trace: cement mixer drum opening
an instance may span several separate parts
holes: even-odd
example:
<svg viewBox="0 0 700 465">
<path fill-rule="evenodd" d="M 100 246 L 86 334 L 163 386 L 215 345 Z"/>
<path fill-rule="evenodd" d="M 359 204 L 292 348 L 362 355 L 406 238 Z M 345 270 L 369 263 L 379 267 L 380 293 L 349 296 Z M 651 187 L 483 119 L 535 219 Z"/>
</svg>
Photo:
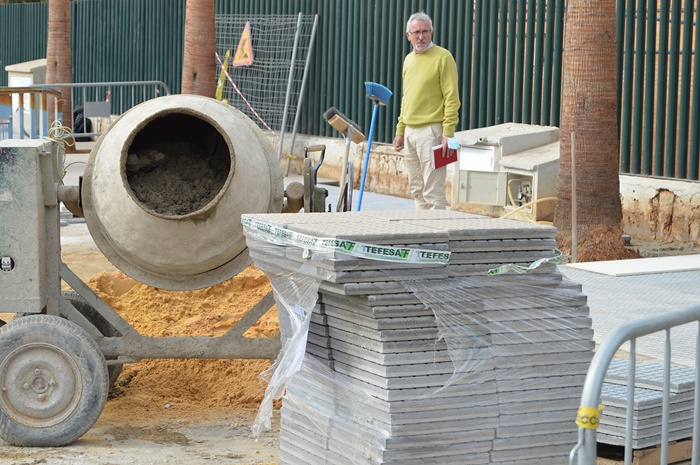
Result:
<svg viewBox="0 0 700 465">
<path fill-rule="evenodd" d="M 151 121 L 136 135 L 131 145 L 127 149 L 124 172 L 128 184 L 135 198 L 145 210 L 158 215 L 171 216 L 184 216 L 202 209 L 211 203 L 223 189 L 231 171 L 232 159 L 226 142 L 220 133 L 210 124 L 194 116 L 185 114 L 170 114 Z"/>
</svg>

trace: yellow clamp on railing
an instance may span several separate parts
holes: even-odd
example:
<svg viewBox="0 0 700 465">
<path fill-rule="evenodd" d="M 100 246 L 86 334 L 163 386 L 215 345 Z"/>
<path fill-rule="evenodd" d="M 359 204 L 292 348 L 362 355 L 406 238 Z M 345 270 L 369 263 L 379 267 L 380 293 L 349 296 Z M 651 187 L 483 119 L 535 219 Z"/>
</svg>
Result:
<svg viewBox="0 0 700 465">
<path fill-rule="evenodd" d="M 600 412 L 604 409 L 602 404 L 596 408 L 592 407 L 587 407 L 581 406 L 578 410 L 576 422 L 577 425 L 583 428 L 594 429 L 598 428 Z"/>
</svg>

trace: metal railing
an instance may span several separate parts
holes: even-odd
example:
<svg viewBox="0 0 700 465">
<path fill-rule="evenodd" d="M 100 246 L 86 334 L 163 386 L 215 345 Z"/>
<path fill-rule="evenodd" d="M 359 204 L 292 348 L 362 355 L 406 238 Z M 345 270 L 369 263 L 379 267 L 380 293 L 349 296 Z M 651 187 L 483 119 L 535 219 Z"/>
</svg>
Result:
<svg viewBox="0 0 700 465">
<path fill-rule="evenodd" d="M 58 119 L 61 112 L 61 92 L 51 88 L 40 89 L 35 87 L 0 87 L 0 140 L 16 138 L 22 139 L 27 138 L 42 138 L 48 135 L 48 97 L 53 97 L 55 103 L 54 110 L 54 119 Z M 15 134 L 15 123 L 16 121 L 18 134 Z M 28 133 L 25 126 L 29 126 Z"/>
<path fill-rule="evenodd" d="M 570 454 L 569 464 L 573 465 L 578 455 L 578 465 L 596 465 L 596 433 L 598 425 L 602 386 L 611 361 L 619 348 L 626 342 L 630 341 L 630 350 L 627 385 L 627 404 L 624 463 L 630 465 L 633 459 L 632 440 L 635 386 L 636 344 L 637 338 L 661 331 L 666 332 L 663 366 L 664 379 L 663 388 L 660 465 L 668 465 L 670 382 L 671 352 L 671 328 L 695 322 L 700 323 L 700 305 L 694 305 L 683 309 L 637 320 L 619 327 L 607 337 L 596 352 L 590 366 L 585 380 L 577 422 L 579 426 L 579 441 Z M 697 387 L 700 383 L 700 372 L 695 371 L 694 414 L 692 440 L 692 465 L 698 465 L 698 440 L 700 432 L 700 391 Z M 696 363 L 700 356 L 700 326 L 696 338 Z"/>
<path fill-rule="evenodd" d="M 84 123 L 80 128 L 73 128 L 74 136 L 90 138 L 101 134 L 103 128 L 109 127 L 113 119 L 134 106 L 150 99 L 171 94 L 168 87 L 163 81 L 126 81 L 120 82 L 72 83 L 42 84 L 27 87 L 0 87 L 0 115 L 7 113 L 9 117 L 0 117 L 0 122 L 4 123 L 5 131 L 0 132 L 0 138 L 27 138 L 32 139 L 46 137 L 50 123 L 48 112 L 48 95 L 53 96 L 55 104 L 52 122 L 58 120 L 68 127 L 73 127 L 73 115 L 70 116 L 70 122 L 65 122 L 65 117 L 62 113 L 62 97 L 66 89 L 71 89 L 72 109 L 82 107 Z M 12 108 L 3 103 L 2 96 L 15 96 Z M 14 134 L 14 126 L 18 126 L 18 134 Z M 29 130 L 25 130 L 28 122 Z M 94 130 L 89 128 L 94 125 Z"/>
</svg>

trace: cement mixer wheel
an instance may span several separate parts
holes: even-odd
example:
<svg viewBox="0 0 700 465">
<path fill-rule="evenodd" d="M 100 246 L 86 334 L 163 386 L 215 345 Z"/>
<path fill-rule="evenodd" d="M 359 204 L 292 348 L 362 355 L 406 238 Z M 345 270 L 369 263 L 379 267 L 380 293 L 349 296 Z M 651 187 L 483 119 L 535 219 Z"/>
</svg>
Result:
<svg viewBox="0 0 700 465">
<path fill-rule="evenodd" d="M 62 291 L 61 295 L 69 301 L 87 320 L 91 322 L 100 333 L 107 337 L 118 337 L 122 334 L 112 325 L 78 293 L 74 291 Z M 112 364 L 108 365 L 109 375 L 109 386 L 111 387 L 115 385 L 122 371 L 123 364 Z M 33 314 L 21 313 L 17 313 L 16 318 L 27 316 Z M 2 327 L 2 320 L 0 320 L 0 327 Z"/>
<path fill-rule="evenodd" d="M 70 444 L 87 432 L 95 423 L 105 406 L 108 392 L 108 372 L 106 362 L 98 345 L 86 331 L 74 323 L 58 317 L 47 315 L 32 315 L 15 319 L 0 329 L 0 438 L 15 446 L 52 447 Z"/>
</svg>

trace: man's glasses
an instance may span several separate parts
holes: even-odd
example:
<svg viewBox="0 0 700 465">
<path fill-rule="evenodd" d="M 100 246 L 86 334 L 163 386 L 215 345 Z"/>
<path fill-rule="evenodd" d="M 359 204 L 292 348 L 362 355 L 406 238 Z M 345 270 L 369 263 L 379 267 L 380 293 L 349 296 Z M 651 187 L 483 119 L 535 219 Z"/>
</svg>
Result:
<svg viewBox="0 0 700 465">
<path fill-rule="evenodd" d="M 410 34 L 414 36 L 419 36 L 421 35 L 426 36 L 432 33 L 432 31 L 430 30 L 422 30 L 418 31 L 409 31 Z"/>
</svg>

